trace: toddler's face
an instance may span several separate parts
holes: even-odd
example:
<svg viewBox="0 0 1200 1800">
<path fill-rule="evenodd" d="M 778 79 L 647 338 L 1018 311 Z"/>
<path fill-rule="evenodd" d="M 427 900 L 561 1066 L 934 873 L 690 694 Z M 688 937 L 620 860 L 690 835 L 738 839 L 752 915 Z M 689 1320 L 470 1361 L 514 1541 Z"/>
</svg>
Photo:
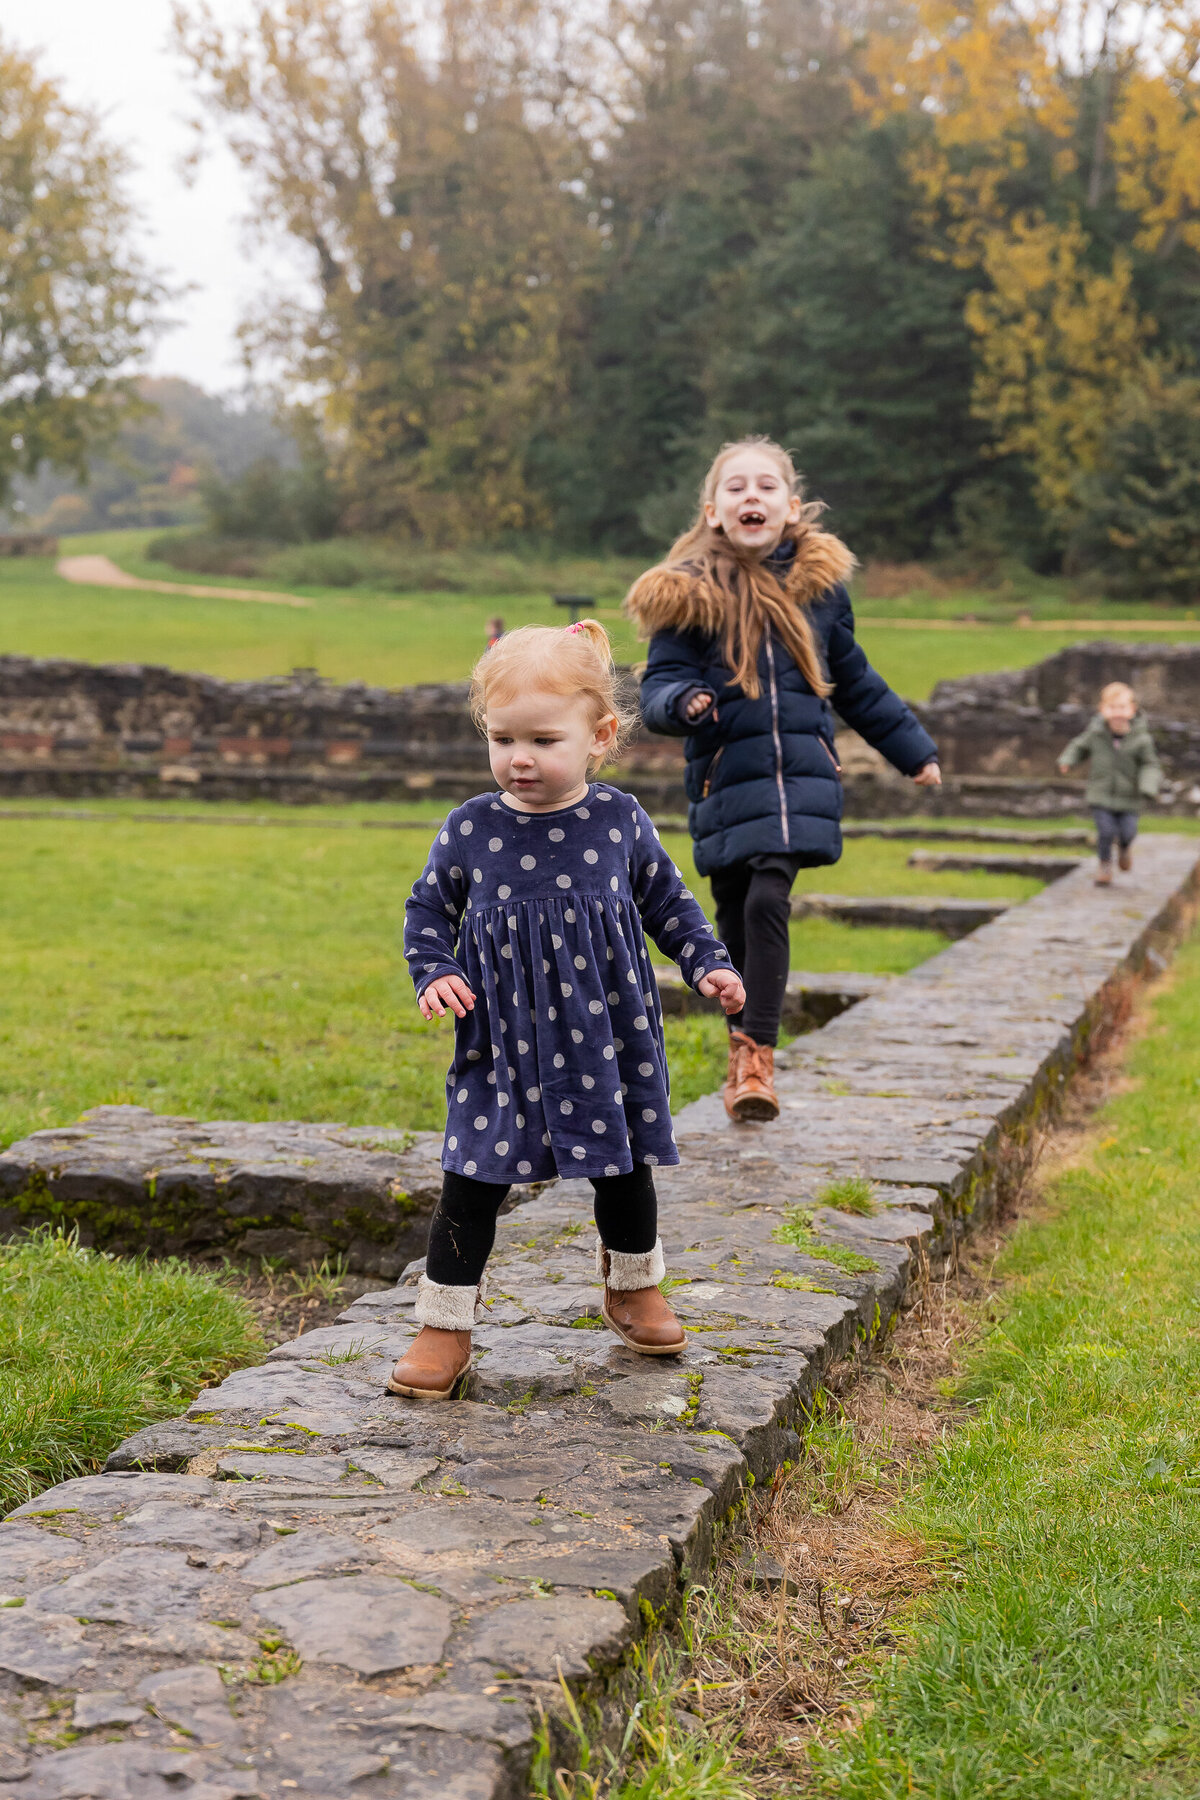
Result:
<svg viewBox="0 0 1200 1800">
<path fill-rule="evenodd" d="M 705 515 L 710 528 L 720 527 L 729 541 L 739 548 L 767 554 L 779 543 L 786 523 L 793 523 L 800 517 L 801 502 L 790 491 L 779 464 L 769 452 L 752 446 L 730 456 L 723 466 L 713 500 L 705 505 Z"/>
<path fill-rule="evenodd" d="M 590 763 L 603 759 L 612 746 L 618 721 L 611 716 L 595 725 L 591 706 L 585 697 L 560 696 L 534 690 L 506 703 L 488 706 L 486 720 L 491 770 L 500 787 L 527 811 L 543 811 L 571 803 L 586 791 Z"/>
<path fill-rule="evenodd" d="M 1129 730 L 1136 712 L 1136 704 L 1131 695 L 1115 695 L 1102 700 L 1099 707 L 1100 714 L 1114 735 L 1125 735 Z"/>
</svg>

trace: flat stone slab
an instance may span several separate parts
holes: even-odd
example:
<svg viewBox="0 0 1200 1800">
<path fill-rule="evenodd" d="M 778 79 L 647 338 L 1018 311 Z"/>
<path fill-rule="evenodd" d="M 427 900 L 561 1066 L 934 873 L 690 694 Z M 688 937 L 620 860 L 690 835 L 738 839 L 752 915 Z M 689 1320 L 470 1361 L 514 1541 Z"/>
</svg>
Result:
<svg viewBox="0 0 1200 1800">
<path fill-rule="evenodd" d="M 1094 840 L 1094 833 L 1086 828 L 1033 829 L 1016 827 L 950 826 L 929 822 L 901 824 L 843 821 L 841 829 L 844 838 L 873 838 L 901 840 L 972 842 L 1026 844 L 1033 848 L 1090 845 Z"/>
<path fill-rule="evenodd" d="M 794 919 L 829 918 L 852 925 L 918 928 L 933 931 L 952 939 L 959 939 L 996 919 L 1009 909 L 1007 901 L 913 896 L 849 896 L 834 894 L 802 893 L 791 896 L 791 915 Z"/>
<path fill-rule="evenodd" d="M 941 852 L 918 850 L 911 853 L 907 859 L 908 866 L 929 871 L 978 872 L 1022 876 L 1049 882 L 1059 879 L 1080 867 L 1083 859 L 1076 857 L 1057 857 L 1042 855 L 1015 855 L 998 853 Z"/>
<path fill-rule="evenodd" d="M 499 1219 L 489 1310 L 466 1398 L 425 1406 L 384 1393 L 389 1363 L 411 1338 L 418 1263 L 395 1286 L 363 1294 L 334 1326 L 295 1341 L 198 1396 L 186 1419 L 149 1427 L 113 1452 L 108 1473 L 61 1484 L 0 1523 L 0 1669 L 8 1671 L 5 1778 L 24 1799 L 195 1794 L 197 1800 L 281 1800 L 292 1791 L 337 1800 L 509 1799 L 525 1790 L 539 1708 L 561 1707 L 562 1681 L 598 1701 L 646 1619 L 707 1567 L 716 1530 L 745 1485 L 799 1452 L 806 1407 L 825 1370 L 904 1304 L 917 1260 L 937 1271 L 959 1233 L 990 1210 L 1002 1177 L 1004 1137 L 1061 1088 L 1112 984 L 1166 950 L 1196 876 L 1200 842 L 1156 836 L 1140 845 L 1136 871 L 1108 891 L 1075 871 L 799 1040 L 779 1056 L 780 1121 L 734 1128 L 713 1096 L 678 1114 L 681 1166 L 659 1171 L 662 1235 L 687 1348 L 678 1359 L 639 1360 L 599 1324 L 589 1185 L 558 1181 Z M 49 1695 L 83 1735 L 64 1750 L 11 1749 Z M 830 1182 L 852 1174 L 872 1181 L 875 1211 L 859 1217 L 828 1204 Z M 768 1561 L 754 1578 L 772 1585 L 785 1577 Z"/>
<path fill-rule="evenodd" d="M 852 972 L 825 972 L 817 973 L 794 971 L 788 977 L 782 1012 L 783 1025 L 789 1032 L 798 1033 L 817 1029 L 861 1001 L 883 991 L 892 976 Z M 697 994 L 674 966 L 654 965 L 664 1014 L 676 1016 L 700 1012 L 717 1013 L 721 1011 L 718 1000 Z"/>
</svg>

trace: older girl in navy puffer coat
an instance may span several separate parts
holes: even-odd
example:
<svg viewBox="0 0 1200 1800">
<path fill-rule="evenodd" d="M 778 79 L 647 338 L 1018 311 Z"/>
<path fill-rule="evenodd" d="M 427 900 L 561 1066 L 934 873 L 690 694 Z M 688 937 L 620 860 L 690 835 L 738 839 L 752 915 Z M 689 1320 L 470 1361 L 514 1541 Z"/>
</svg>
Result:
<svg viewBox="0 0 1200 1800">
<path fill-rule="evenodd" d="M 790 960 L 789 897 L 798 869 L 840 859 L 842 792 L 834 745 L 834 710 L 902 773 L 927 786 L 940 783 L 936 745 L 909 709 L 870 665 L 857 643 L 845 581 L 855 560 L 838 538 L 814 526 L 822 508 L 804 504 L 789 454 L 765 438 L 724 445 L 705 478 L 698 518 L 661 564 L 638 579 L 625 607 L 651 645 L 640 695 L 644 720 L 651 731 L 686 737 L 688 816 L 697 870 L 711 877 L 719 932 L 746 984 L 745 1013 L 731 1018 L 730 1063 L 724 1103 L 735 1120 L 776 1118 L 773 1063 Z"/>
</svg>

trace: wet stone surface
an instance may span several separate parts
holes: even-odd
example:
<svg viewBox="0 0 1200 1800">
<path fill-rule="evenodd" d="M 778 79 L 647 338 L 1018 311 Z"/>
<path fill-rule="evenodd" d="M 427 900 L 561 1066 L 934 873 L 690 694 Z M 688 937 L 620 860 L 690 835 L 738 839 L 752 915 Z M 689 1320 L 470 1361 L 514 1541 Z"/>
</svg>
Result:
<svg viewBox="0 0 1200 1800">
<path fill-rule="evenodd" d="M 181 1796 L 185 1799 L 512 1800 L 524 1792 L 538 1705 L 561 1705 L 559 1677 L 583 1689 L 619 1664 L 650 1610 L 670 1605 L 684 1575 L 700 1573 L 750 1470 L 760 1479 L 799 1447 L 805 1404 L 831 1359 L 847 1353 L 902 1303 L 919 1259 L 937 1270 L 956 1233 L 989 1208 L 1002 1137 L 1065 1073 L 1107 984 L 1168 943 L 1171 917 L 1192 881 L 1199 847 L 1161 836 L 1140 844 L 1136 875 L 1108 893 L 1074 873 L 798 1042 L 779 1058 L 783 1117 L 775 1126 L 732 1128 L 714 1097 L 680 1113 L 681 1167 L 659 1172 L 671 1299 L 689 1329 L 680 1359 L 639 1360 L 601 1327 L 587 1184 L 559 1182 L 500 1219 L 489 1311 L 466 1397 L 428 1407 L 385 1395 L 387 1369 L 412 1335 L 416 1272 L 353 1303 L 335 1325 L 296 1340 L 199 1396 L 185 1418 L 149 1428 L 114 1451 L 109 1473 L 63 1484 L 0 1524 L 0 1779 L 21 1800 Z M 875 1213 L 848 1216 L 823 1201 L 831 1180 L 853 1174 L 875 1182 Z"/>
</svg>

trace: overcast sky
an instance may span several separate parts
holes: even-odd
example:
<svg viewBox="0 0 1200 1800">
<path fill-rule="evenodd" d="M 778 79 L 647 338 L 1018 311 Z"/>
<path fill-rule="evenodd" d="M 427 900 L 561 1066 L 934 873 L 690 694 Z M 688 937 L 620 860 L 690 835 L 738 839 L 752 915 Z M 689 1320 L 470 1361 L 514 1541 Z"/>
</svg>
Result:
<svg viewBox="0 0 1200 1800">
<path fill-rule="evenodd" d="M 109 136 L 127 147 L 135 162 L 130 191 L 143 216 L 142 245 L 145 254 L 174 281 L 196 285 L 172 310 L 181 323 L 162 337 L 152 359 L 155 373 L 180 373 L 208 389 L 220 391 L 241 385 L 242 376 L 234 334 L 240 316 L 273 279 L 297 280 L 289 258 L 250 250 L 240 223 L 248 208 L 247 184 L 234 160 L 209 133 L 210 151 L 193 186 L 185 184 L 178 163 L 193 141 L 185 121 L 194 108 L 184 65 L 169 51 L 170 0 L 0 0 L 0 32 L 9 44 L 38 55 L 40 68 L 59 80 L 69 100 L 86 102 L 102 113 Z M 250 11 L 244 0 L 222 0 L 220 11 L 229 17 Z"/>
</svg>

